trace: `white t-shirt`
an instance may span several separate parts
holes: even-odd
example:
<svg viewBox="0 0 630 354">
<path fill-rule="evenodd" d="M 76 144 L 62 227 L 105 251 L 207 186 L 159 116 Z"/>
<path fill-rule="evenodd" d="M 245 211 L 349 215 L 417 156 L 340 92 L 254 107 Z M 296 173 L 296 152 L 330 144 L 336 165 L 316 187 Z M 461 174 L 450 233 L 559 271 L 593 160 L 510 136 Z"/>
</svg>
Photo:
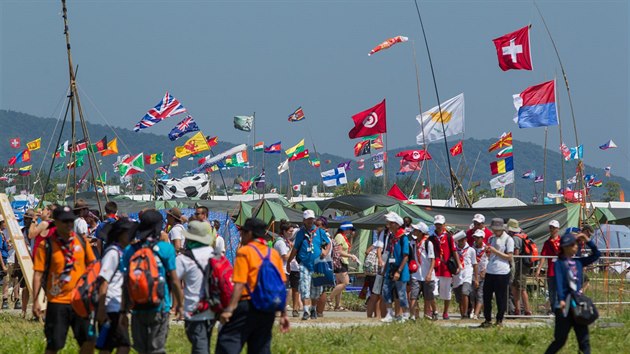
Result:
<svg viewBox="0 0 630 354">
<path fill-rule="evenodd" d="M 286 240 L 282 238 L 278 238 L 276 242 L 274 243 L 273 247 L 280 255 L 282 257 L 289 254 L 290 250 L 288 246 L 287 245 Z M 283 258 L 283 268 L 286 274 L 286 262 Z"/>
<path fill-rule="evenodd" d="M 176 271 L 178 276 L 184 283 L 184 303 L 185 317 L 187 320 L 196 321 L 206 320 L 214 318 L 213 313 L 209 310 L 202 312 L 191 317 L 190 313 L 195 311 L 201 296 L 204 289 L 203 282 L 204 278 L 204 274 L 195 263 L 193 259 L 183 254 L 179 254 L 176 258 Z M 214 251 L 211 246 L 197 248 L 192 250 L 193 255 L 201 267 L 206 267 L 210 258 L 214 256 Z"/>
<path fill-rule="evenodd" d="M 87 237 L 88 235 L 88 226 L 86 221 L 82 218 L 77 218 L 74 223 L 74 232 L 79 236 L 83 236 Z"/>
<path fill-rule="evenodd" d="M 487 254 L 485 251 L 486 244 L 482 244 L 484 245 L 480 248 L 473 248 L 475 249 L 478 260 L 477 262 L 478 266 L 478 272 L 480 276 L 481 280 L 481 276 L 486 269 L 487 268 L 488 260 Z M 482 255 L 479 257 L 480 253 Z"/>
<path fill-rule="evenodd" d="M 376 240 L 373 244 L 373 247 L 376 248 L 384 248 L 385 237 L 385 233 L 383 230 L 378 236 Z"/>
<path fill-rule="evenodd" d="M 171 243 L 175 240 L 181 240 L 181 246 L 183 247 L 185 241 L 185 237 L 184 233 L 185 229 L 183 225 L 181 224 L 177 224 L 173 226 L 169 232 L 168 236 Z"/>
<path fill-rule="evenodd" d="M 99 276 L 109 282 L 105 300 L 106 312 L 119 312 L 120 310 L 122 293 L 123 279 L 123 275 L 119 270 L 119 263 L 123 252 L 114 246 L 111 246 L 106 249 L 103 257 L 101 261 L 101 268 Z"/>
<path fill-rule="evenodd" d="M 510 273 L 510 263 L 508 260 L 504 259 L 493 253 L 488 257 L 488 262 L 486 270 L 486 274 L 501 275 L 505 275 Z M 500 237 L 492 236 L 489 240 L 489 244 L 497 250 L 505 254 L 514 252 L 514 242 L 512 238 L 508 234 L 504 232 Z"/>
<path fill-rule="evenodd" d="M 214 249 L 218 255 L 219 254 L 225 255 L 226 250 L 225 247 L 225 241 L 223 237 L 217 234 L 217 236 L 214 245 Z"/>
<path fill-rule="evenodd" d="M 428 237 L 418 248 L 418 252 L 420 255 L 420 264 L 421 280 L 424 281 L 429 274 L 430 265 L 431 261 L 435 259 L 435 255 L 433 243 L 428 240 Z M 435 272 L 435 268 L 431 273 L 431 281 L 436 281 Z"/>
<path fill-rule="evenodd" d="M 464 249 L 459 249 L 457 246 L 458 256 L 461 251 L 462 255 L 460 259 L 461 262 L 463 257 L 463 264 L 464 268 L 458 274 L 453 276 L 453 287 L 457 287 L 464 283 L 472 284 L 474 272 L 473 265 L 477 264 L 475 249 L 466 244 Z"/>
</svg>

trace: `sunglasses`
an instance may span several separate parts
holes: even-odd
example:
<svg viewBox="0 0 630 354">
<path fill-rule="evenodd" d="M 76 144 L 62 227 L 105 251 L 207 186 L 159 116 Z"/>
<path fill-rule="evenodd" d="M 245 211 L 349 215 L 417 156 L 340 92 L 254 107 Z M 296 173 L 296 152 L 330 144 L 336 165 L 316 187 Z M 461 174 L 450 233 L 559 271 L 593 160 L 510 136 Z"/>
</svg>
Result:
<svg viewBox="0 0 630 354">
<path fill-rule="evenodd" d="M 205 215 L 205 213 L 201 213 L 195 212 L 194 215 L 197 216 L 201 215 Z"/>
</svg>

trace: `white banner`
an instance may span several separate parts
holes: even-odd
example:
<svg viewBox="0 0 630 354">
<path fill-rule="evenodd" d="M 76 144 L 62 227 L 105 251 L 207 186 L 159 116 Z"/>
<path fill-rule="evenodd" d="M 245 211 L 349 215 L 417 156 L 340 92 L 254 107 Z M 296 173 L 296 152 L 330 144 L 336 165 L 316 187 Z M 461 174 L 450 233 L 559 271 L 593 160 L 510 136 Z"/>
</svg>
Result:
<svg viewBox="0 0 630 354">
<path fill-rule="evenodd" d="M 510 172 L 498 176 L 494 178 L 489 181 L 491 189 L 497 189 L 502 188 L 512 183 L 514 183 L 514 171 L 510 171 Z"/>
</svg>

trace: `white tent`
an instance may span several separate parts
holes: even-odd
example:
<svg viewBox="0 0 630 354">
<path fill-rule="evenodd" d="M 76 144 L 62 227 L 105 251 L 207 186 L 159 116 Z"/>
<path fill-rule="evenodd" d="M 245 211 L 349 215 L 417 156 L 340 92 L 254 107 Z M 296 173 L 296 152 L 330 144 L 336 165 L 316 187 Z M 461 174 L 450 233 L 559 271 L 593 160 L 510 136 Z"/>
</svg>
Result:
<svg viewBox="0 0 630 354">
<path fill-rule="evenodd" d="M 485 198 L 478 201 L 473 204 L 473 208 L 492 208 L 509 207 L 526 206 L 526 203 L 523 202 L 516 198 Z"/>
</svg>

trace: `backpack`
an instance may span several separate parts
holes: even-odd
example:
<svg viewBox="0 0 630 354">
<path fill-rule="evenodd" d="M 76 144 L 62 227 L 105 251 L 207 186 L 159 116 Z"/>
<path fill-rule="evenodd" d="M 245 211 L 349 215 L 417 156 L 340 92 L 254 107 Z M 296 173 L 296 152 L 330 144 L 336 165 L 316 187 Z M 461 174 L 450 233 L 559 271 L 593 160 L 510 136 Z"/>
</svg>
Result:
<svg viewBox="0 0 630 354">
<path fill-rule="evenodd" d="M 333 265 L 333 269 L 336 270 L 341 269 L 342 265 L 342 261 L 341 256 L 337 247 L 341 247 L 342 246 L 335 244 L 337 243 L 333 240 L 332 239 L 331 256 Z"/>
<path fill-rule="evenodd" d="M 205 276 L 207 280 L 206 296 L 211 310 L 216 314 L 220 314 L 224 309 L 228 307 L 232 296 L 234 286 L 232 281 L 233 269 L 229 261 L 225 256 L 221 255 L 220 258 L 211 257 L 206 268 L 206 274 Z"/>
<path fill-rule="evenodd" d="M 157 243 L 145 243 L 134 252 L 129 261 L 129 267 L 126 279 L 128 294 L 130 300 L 133 308 L 151 308 L 159 306 L 164 299 L 166 282 L 165 278 L 159 274 L 158 263 L 153 248 Z"/>
<path fill-rule="evenodd" d="M 262 264 L 259 267 L 256 286 L 253 291 L 247 286 L 247 290 L 251 297 L 252 305 L 258 310 L 264 312 L 270 312 L 283 311 L 286 306 L 286 287 L 279 271 L 271 261 L 270 257 L 272 249 L 268 248 L 267 256 L 263 257 L 260 251 L 254 245 L 249 246 L 254 248 L 262 260 Z"/>
<path fill-rule="evenodd" d="M 102 283 L 102 278 L 98 278 L 102 267 L 101 260 L 97 260 L 88 266 L 84 274 L 79 279 L 71 295 L 71 305 L 74 311 L 79 317 L 88 318 L 90 314 L 95 312 L 98 305 L 99 289 Z M 118 253 L 120 259 L 121 251 L 117 248 L 109 248 L 116 250 Z M 115 270 L 109 282 L 112 280 L 116 273 Z"/>
<path fill-rule="evenodd" d="M 514 235 L 522 240 L 522 247 L 520 251 L 522 255 L 531 256 L 523 259 L 523 263 L 528 266 L 532 265 L 539 260 L 539 252 L 536 244 L 529 238 L 527 234 L 519 233 Z"/>
</svg>

